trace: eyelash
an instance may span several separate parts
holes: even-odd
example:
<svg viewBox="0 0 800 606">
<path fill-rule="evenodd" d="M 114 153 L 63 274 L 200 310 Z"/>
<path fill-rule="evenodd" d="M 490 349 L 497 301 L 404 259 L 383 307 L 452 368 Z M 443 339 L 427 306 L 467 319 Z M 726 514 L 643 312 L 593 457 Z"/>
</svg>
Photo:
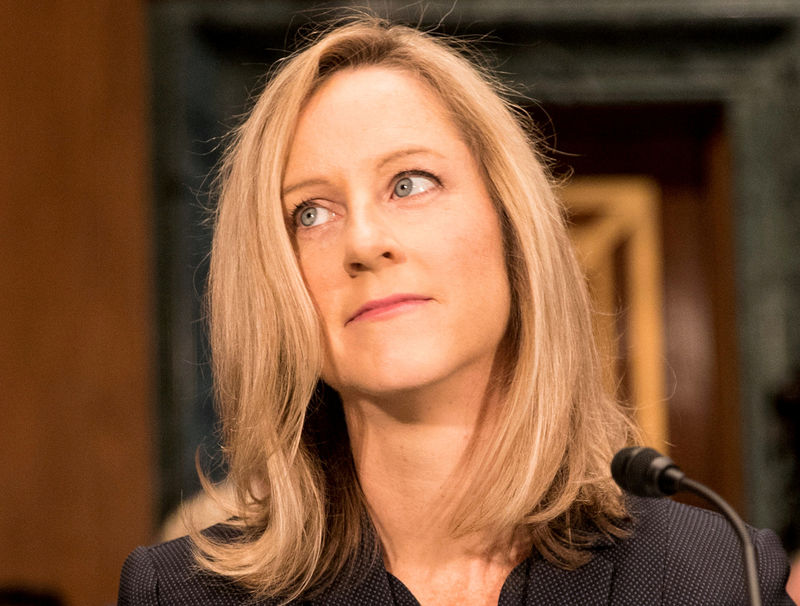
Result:
<svg viewBox="0 0 800 606">
<path fill-rule="evenodd" d="M 434 174 L 424 170 L 415 169 L 403 171 L 395 175 L 391 182 L 392 190 L 399 180 L 409 177 L 418 176 L 432 180 L 438 186 L 442 185 L 441 180 Z M 291 225 L 294 229 L 298 229 L 298 218 L 302 211 L 309 206 L 314 206 L 318 198 L 314 197 L 300 201 L 292 210 L 290 216 Z"/>
</svg>

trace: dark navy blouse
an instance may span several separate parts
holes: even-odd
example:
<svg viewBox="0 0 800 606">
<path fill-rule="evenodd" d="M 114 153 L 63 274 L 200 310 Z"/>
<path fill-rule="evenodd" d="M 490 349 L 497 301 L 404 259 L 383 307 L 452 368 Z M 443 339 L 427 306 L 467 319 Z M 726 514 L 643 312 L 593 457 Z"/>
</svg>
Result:
<svg viewBox="0 0 800 606">
<path fill-rule="evenodd" d="M 720 515 L 705 510 L 678 504 L 670 500 L 632 498 L 630 503 L 634 522 L 633 534 L 625 540 L 604 542 L 595 547 L 592 560 L 578 569 L 569 571 L 553 566 L 534 553 L 514 569 L 504 583 L 498 606 L 608 605 L 641 606 L 748 605 L 739 539 Z M 136 549 L 127 559 L 122 572 L 118 606 L 192 605 L 236 606 L 260 604 L 271 605 L 281 602 L 276 598 L 257 602 L 243 590 L 228 580 L 196 569 L 192 557 L 190 540 L 185 537 L 164 544 Z M 380 558 L 365 560 L 358 583 L 336 583 L 324 593 L 312 599 L 292 602 L 297 605 L 356 606 L 378 605 L 395 606 L 419 606 L 418 602 L 402 582 L 387 572 Z M 756 549 L 763 606 L 788 606 L 793 604 L 785 590 L 788 573 L 788 560 L 775 534 L 770 531 L 753 529 L 751 533 Z M 226 526 L 217 526 L 210 530 L 224 537 Z"/>
</svg>

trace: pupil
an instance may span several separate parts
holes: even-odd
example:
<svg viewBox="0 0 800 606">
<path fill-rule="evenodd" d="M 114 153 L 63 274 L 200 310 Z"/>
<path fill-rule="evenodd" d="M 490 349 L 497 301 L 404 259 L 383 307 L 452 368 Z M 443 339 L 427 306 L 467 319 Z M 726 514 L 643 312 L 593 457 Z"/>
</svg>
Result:
<svg viewBox="0 0 800 606">
<path fill-rule="evenodd" d="M 308 208 L 302 212 L 301 217 L 301 223 L 305 226 L 309 226 L 313 224 L 315 220 L 318 211 L 314 208 Z"/>
</svg>

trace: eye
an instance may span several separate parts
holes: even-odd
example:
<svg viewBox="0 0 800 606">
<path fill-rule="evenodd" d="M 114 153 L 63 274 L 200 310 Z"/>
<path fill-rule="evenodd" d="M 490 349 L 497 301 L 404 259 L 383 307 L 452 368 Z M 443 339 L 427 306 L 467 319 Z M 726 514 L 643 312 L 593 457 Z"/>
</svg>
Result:
<svg viewBox="0 0 800 606">
<path fill-rule="evenodd" d="M 296 226 L 306 228 L 320 225 L 328 221 L 333 214 L 331 211 L 321 206 L 310 203 L 303 203 L 294 210 L 294 221 Z"/>
<path fill-rule="evenodd" d="M 412 175 L 404 175 L 396 181 L 394 188 L 394 195 L 399 198 L 407 197 L 429 191 L 438 185 L 438 180 L 432 175 L 414 174 Z"/>
</svg>

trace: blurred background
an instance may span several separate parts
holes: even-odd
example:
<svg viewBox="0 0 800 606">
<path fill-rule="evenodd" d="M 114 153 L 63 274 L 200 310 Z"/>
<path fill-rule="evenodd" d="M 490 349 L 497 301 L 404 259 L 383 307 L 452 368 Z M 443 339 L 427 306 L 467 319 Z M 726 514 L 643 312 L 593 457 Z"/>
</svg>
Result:
<svg viewBox="0 0 800 606">
<path fill-rule="evenodd" d="M 113 604 L 122 560 L 136 546 L 154 541 L 166 516 L 197 490 L 194 456 L 199 447 L 210 467 L 218 460 L 202 304 L 210 230 L 203 222 L 210 204 L 209 183 L 224 133 L 237 124 L 268 70 L 321 14 L 316 9 L 345 3 L 64 0 L 26 4 L 4 0 L 0 2 L 0 551 L 0 605 L 32 592 L 37 603 Z M 645 425 L 650 442 L 670 452 L 683 469 L 727 498 L 751 523 L 777 530 L 790 551 L 800 547 L 800 471 L 798 465 L 800 406 L 800 2 L 692 0 L 457 1 L 416 3 L 372 2 L 377 12 L 471 38 L 516 89 L 535 120 L 557 176 L 572 177 L 563 190 L 577 247 L 589 277 L 609 364 L 608 381 Z"/>
</svg>

